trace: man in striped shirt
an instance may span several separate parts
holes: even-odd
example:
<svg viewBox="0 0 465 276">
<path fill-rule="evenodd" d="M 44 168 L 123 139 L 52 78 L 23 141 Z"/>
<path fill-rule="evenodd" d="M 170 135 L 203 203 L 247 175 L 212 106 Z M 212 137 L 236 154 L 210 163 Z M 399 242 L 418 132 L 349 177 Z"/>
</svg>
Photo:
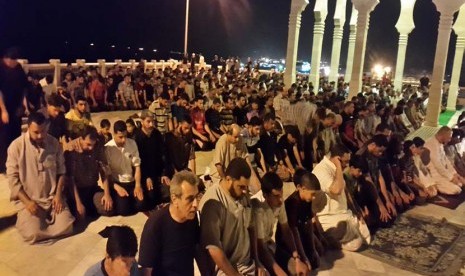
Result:
<svg viewBox="0 0 465 276">
<path fill-rule="evenodd" d="M 173 126 L 171 109 L 169 105 L 170 96 L 168 92 L 163 92 L 158 99 L 151 104 L 148 111 L 153 112 L 156 124 L 156 128 L 163 134 L 167 133 L 169 131 L 173 130 Z"/>
</svg>

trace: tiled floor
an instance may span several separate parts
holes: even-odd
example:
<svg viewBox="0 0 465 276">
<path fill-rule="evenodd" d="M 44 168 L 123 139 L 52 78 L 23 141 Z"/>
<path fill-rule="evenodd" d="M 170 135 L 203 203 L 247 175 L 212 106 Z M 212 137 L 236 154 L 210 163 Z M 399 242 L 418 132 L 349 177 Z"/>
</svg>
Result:
<svg viewBox="0 0 465 276">
<path fill-rule="evenodd" d="M 52 276 L 73 275 L 83 275 L 84 271 L 90 266 L 101 260 L 104 256 L 106 241 L 97 234 L 105 227 L 114 224 L 125 224 L 131 226 L 135 231 L 139 238 L 147 217 L 142 214 L 126 217 L 102 217 L 88 225 L 82 233 L 45 245 L 31 245 L 24 243 L 14 227 L 12 216 L 15 212 L 9 202 L 9 189 L 5 175 L 0 175 L 0 276 L 29 275 L 37 276 L 42 275 Z M 317 275 L 341 275 L 346 276 L 367 275 L 386 275 L 399 276 L 416 274 L 399 269 L 357 253 L 343 252 L 328 252 L 322 262 L 322 266 Z M 455 211 L 433 205 L 428 205 L 414 208 L 410 213 L 433 216 L 439 219 L 445 218 L 454 223 L 465 225 L 465 204 L 461 204 Z M 201 174 L 211 158 L 208 154 L 198 154 L 197 172 Z M 129 113 L 119 113 L 111 118 L 126 119 Z M 103 115 L 94 116 L 94 123 L 98 125 Z M 286 185 L 285 194 L 291 194 L 292 185 Z"/>
</svg>

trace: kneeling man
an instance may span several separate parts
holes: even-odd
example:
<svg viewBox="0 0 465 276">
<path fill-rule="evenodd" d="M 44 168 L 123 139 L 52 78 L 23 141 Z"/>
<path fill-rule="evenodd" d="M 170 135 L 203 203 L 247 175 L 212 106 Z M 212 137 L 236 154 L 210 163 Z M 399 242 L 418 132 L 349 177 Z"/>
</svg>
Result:
<svg viewBox="0 0 465 276">
<path fill-rule="evenodd" d="M 63 153 L 59 141 L 47 134 L 48 122 L 42 113 L 34 113 L 29 116 L 28 123 L 28 131 L 12 142 L 8 150 L 8 158 L 6 163 L 8 180 L 11 191 L 11 199 L 19 210 L 17 217 L 16 227 L 25 240 L 32 243 L 48 239 L 71 234 L 74 220 L 62 196 L 64 180 L 65 168 Z"/>
</svg>

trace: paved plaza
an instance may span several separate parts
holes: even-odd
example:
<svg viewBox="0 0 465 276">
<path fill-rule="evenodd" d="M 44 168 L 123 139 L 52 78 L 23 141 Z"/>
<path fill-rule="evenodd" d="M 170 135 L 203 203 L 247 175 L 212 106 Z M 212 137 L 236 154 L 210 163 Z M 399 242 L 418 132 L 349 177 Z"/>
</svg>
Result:
<svg viewBox="0 0 465 276">
<path fill-rule="evenodd" d="M 0 276 L 6 275 L 10 276 L 19 275 L 82 275 L 87 268 L 104 258 L 106 240 L 97 234 L 108 225 L 119 225 L 123 224 L 131 226 L 135 231 L 139 239 L 147 217 L 140 213 L 136 215 L 127 217 L 118 216 L 112 217 L 102 217 L 91 223 L 78 234 L 52 243 L 32 245 L 23 242 L 21 237 L 14 227 L 14 210 L 9 201 L 9 189 L 5 175 L 0 175 Z M 362 255 L 358 253 L 332 251 L 327 253 L 323 260 L 318 275 L 390 275 L 394 276 L 409 275 L 416 275 Z M 444 218 L 451 222 L 465 226 L 465 204 L 460 205 L 455 211 L 434 205 L 429 204 L 424 206 L 417 206 L 406 213 L 435 217 L 439 219 Z M 102 118 L 107 117 L 113 122 L 119 119 L 125 119 L 135 112 L 115 112 L 110 115 L 103 113 L 93 115 L 94 124 L 98 124 Z M 211 153 L 198 153 L 197 158 L 197 172 L 201 174 L 211 159 Z M 284 194 L 289 195 L 292 191 L 293 185 L 289 184 L 285 186 Z M 196 275 L 200 275 L 197 270 Z"/>
</svg>

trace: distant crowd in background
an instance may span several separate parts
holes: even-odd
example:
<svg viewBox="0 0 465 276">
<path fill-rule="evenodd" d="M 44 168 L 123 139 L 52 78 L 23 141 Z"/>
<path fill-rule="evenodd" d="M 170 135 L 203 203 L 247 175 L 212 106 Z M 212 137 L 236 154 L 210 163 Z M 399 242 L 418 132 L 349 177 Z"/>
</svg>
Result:
<svg viewBox="0 0 465 276">
<path fill-rule="evenodd" d="M 201 245 L 197 264 L 204 275 L 253 275 L 267 271 L 273 275 L 306 274 L 318 268 L 325 251 L 330 249 L 359 250 L 379 228 L 390 227 L 401 213 L 440 194 L 459 195 L 465 183 L 465 114 L 458 119 L 457 128 L 441 127 L 435 135 L 426 141 L 419 137 L 406 138 L 421 126 L 426 114 L 429 80 L 422 77 L 419 86 L 392 87 L 388 80 L 373 83 L 368 79 L 358 95 L 348 100 L 348 84 L 341 78 L 336 84 L 321 78 L 320 87 L 314 87 L 304 75 L 286 89 L 281 72 L 263 74 L 250 59 L 242 68 L 237 58 L 221 59 L 216 56 L 208 69 L 200 63 L 191 61 L 186 57 L 177 67 L 146 71 L 142 63 L 134 69 L 114 65 L 104 78 L 96 67 L 67 68 L 57 88 L 49 76 L 45 77 L 45 85 L 37 75 L 26 75 L 18 63 L 14 52 L 8 52 L 0 64 L 1 155 L 0 164 L 7 175 L 12 198 L 19 210 L 16 226 L 23 237 L 31 243 L 71 234 L 74 221 L 101 215 L 129 215 L 139 212 L 151 213 L 142 234 L 138 263 L 148 275 L 193 275 L 193 261 L 197 245 Z M 115 246 L 122 242 L 121 248 L 107 246 L 107 257 L 91 269 L 88 275 L 102 275 L 117 267 L 116 258 L 126 258 L 127 274 L 136 275 L 137 238 L 125 244 L 121 235 L 134 235 L 131 229 L 111 227 L 101 233 Z M 94 123 L 91 112 L 133 109 L 133 114 L 126 119 L 110 123 L 110 117 Z M 213 159 L 205 172 L 195 171 L 196 151 L 212 151 Z M 294 183 L 295 192 L 283 199 L 283 184 Z M 21 135 L 21 117 L 28 114 L 27 131 Z M 276 221 L 279 225 L 275 237 L 272 230 Z"/>
</svg>

